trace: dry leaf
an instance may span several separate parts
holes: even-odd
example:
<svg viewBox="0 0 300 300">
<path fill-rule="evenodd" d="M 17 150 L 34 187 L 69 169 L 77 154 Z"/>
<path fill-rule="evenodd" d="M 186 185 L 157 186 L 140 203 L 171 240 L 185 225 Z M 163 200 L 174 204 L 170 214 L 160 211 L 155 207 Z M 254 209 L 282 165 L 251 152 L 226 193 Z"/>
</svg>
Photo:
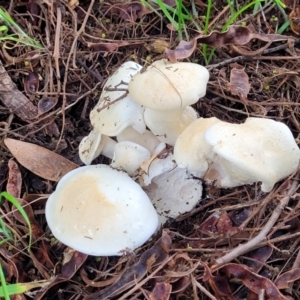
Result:
<svg viewBox="0 0 300 300">
<path fill-rule="evenodd" d="M 149 295 L 149 299 L 152 300 L 167 300 L 171 297 L 170 296 L 172 289 L 172 287 L 170 283 L 164 282 L 159 282 L 158 284 L 157 282 L 153 290 Z"/>
<path fill-rule="evenodd" d="M 247 27 L 241 26 L 230 26 L 226 32 L 222 32 L 214 31 L 207 35 L 199 35 L 190 41 L 181 41 L 175 50 L 166 49 L 166 53 L 167 57 L 171 62 L 175 62 L 179 59 L 183 59 L 189 57 L 194 51 L 196 47 L 198 42 L 206 44 L 212 47 L 221 47 L 225 45 L 232 45 L 241 46 L 246 44 L 253 39 L 258 39 L 267 42 L 267 43 L 291 39 L 292 38 L 287 36 L 276 34 L 268 34 L 252 33 Z M 251 50 L 247 55 L 252 55 Z M 256 50 L 255 53 L 259 52 L 259 50 Z"/>
<path fill-rule="evenodd" d="M 300 279 L 300 268 L 295 268 L 297 269 L 292 269 L 280 275 L 274 282 L 278 289 L 285 289 L 289 287 L 289 284 L 295 281 Z"/>
<path fill-rule="evenodd" d="M 253 272 L 246 267 L 245 266 L 231 263 L 230 263 L 221 268 L 223 269 L 228 276 L 236 278 L 241 280 L 245 286 L 246 286 L 252 291 L 257 294 L 259 294 L 261 290 L 264 290 L 266 299 L 283 300 L 288 300 L 288 298 L 281 294 L 278 289 L 272 281 Z"/>
<path fill-rule="evenodd" d="M 214 290 L 215 294 L 221 297 L 226 297 L 226 299 L 234 300 L 236 299 L 232 293 L 229 286 L 228 281 L 225 277 L 221 276 L 213 276 L 209 268 L 206 264 L 202 263 L 204 267 L 204 271 L 203 280 L 204 282 L 208 281 L 212 289 Z"/>
<path fill-rule="evenodd" d="M 8 163 L 9 172 L 8 175 L 8 179 L 6 187 L 6 191 L 16 198 L 20 198 L 21 193 L 22 181 L 22 177 L 18 166 L 16 162 L 12 159 L 10 159 Z"/>
<path fill-rule="evenodd" d="M 234 64 L 236 65 L 231 69 L 230 78 L 230 85 L 231 93 L 234 95 L 238 95 L 243 103 L 247 105 L 248 101 L 247 96 L 250 90 L 249 78 L 245 71 L 244 72 L 244 67 L 238 65 L 238 64 Z"/>
<path fill-rule="evenodd" d="M 300 35 L 300 6 L 296 6 L 291 12 L 289 15 L 290 25 L 291 30 L 295 33 L 295 34 Z"/>
<path fill-rule="evenodd" d="M 63 176 L 72 170 L 78 167 L 78 166 L 67 159 L 49 150 L 34 144 L 24 142 L 8 138 L 3 141 L 13 155 L 18 161 L 21 164 L 26 168 L 37 175 L 45 179 L 55 181 L 59 181 L 61 178 Z"/>
<path fill-rule="evenodd" d="M 138 262 L 134 265 L 126 269 L 126 270 L 115 283 L 110 286 L 102 291 L 91 294 L 85 297 L 84 300 L 104 300 L 117 295 L 135 285 L 145 276 L 147 272 L 151 267 L 160 263 L 164 261 L 168 257 L 168 253 L 170 249 L 172 242 L 170 236 L 163 230 L 162 236 L 152 247 L 144 252 L 141 256 Z"/>
<path fill-rule="evenodd" d="M 35 72 L 30 72 L 26 78 L 25 79 L 24 88 L 27 95 L 32 95 L 36 93 L 38 91 L 39 87 L 39 77 L 37 73 Z"/>
<path fill-rule="evenodd" d="M 49 97 L 45 97 L 40 100 L 39 99 L 38 106 L 38 112 L 39 116 L 49 111 L 57 104 L 58 98 Z"/>
</svg>

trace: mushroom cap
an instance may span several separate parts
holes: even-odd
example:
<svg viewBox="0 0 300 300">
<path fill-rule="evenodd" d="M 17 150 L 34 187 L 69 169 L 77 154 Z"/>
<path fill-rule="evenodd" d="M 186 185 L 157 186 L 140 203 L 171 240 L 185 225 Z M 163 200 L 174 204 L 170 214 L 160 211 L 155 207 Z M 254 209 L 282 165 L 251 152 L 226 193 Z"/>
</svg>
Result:
<svg viewBox="0 0 300 300">
<path fill-rule="evenodd" d="M 150 159 L 151 153 L 147 149 L 136 143 L 128 141 L 119 142 L 115 147 L 113 159 L 111 165 L 111 167 L 115 168 L 119 168 L 123 170 L 129 174 L 129 175 L 133 175 L 138 169 L 142 163 Z"/>
<path fill-rule="evenodd" d="M 174 146 L 176 141 L 178 137 L 190 124 L 196 120 L 198 116 L 196 111 L 190 106 L 187 106 L 181 109 L 170 111 L 163 111 L 153 110 L 149 108 L 145 108 L 144 119 L 147 126 L 157 138 L 160 141 L 170 145 Z"/>
<path fill-rule="evenodd" d="M 171 218 L 176 218 L 181 214 L 189 211 L 194 208 L 201 198 L 202 196 L 202 184 L 200 180 L 194 179 L 186 169 L 182 169 L 177 167 L 173 167 L 173 156 L 171 155 L 166 158 L 158 161 L 163 165 L 163 169 L 169 162 L 169 168 L 162 173 L 154 177 L 150 185 L 143 188 L 151 200 L 159 216 L 160 224 L 162 225 Z"/>
<path fill-rule="evenodd" d="M 138 72 L 142 67 L 134 62 L 128 61 L 121 65 L 113 75 L 109 77 L 104 87 L 98 103 L 90 113 L 90 120 L 95 130 L 99 131 L 99 132 L 108 136 L 115 136 L 122 132 L 126 127 L 131 126 L 140 133 L 143 133 L 146 129 L 143 117 L 144 108 L 139 104 L 132 100 L 131 96 L 123 89 L 128 89 L 127 83 L 131 80 L 132 76 Z M 108 91 L 107 88 L 111 88 L 122 89 L 122 91 Z M 119 98 L 121 99 L 106 107 L 105 106 Z"/>
<path fill-rule="evenodd" d="M 205 95 L 207 83 L 209 78 L 209 73 L 206 68 L 198 64 L 186 62 L 182 62 L 170 63 L 168 60 L 165 59 L 154 62 L 143 72 L 138 73 L 134 75 L 128 86 L 129 92 L 134 101 L 154 110 L 161 110 L 168 111 L 181 108 L 196 103 L 199 99 Z"/>
<path fill-rule="evenodd" d="M 125 129 L 116 137 L 118 142 L 128 141 L 136 143 L 144 147 L 145 148 L 152 154 L 160 143 L 160 142 L 157 138 L 151 131 L 147 130 L 143 133 L 142 134 L 138 132 L 131 127 L 128 127 Z"/>
<path fill-rule="evenodd" d="M 115 146 L 116 142 L 107 136 L 103 135 L 97 131 L 96 130 L 92 130 L 89 135 L 83 138 L 79 145 L 79 156 L 82 162 L 87 165 L 90 165 L 94 159 L 100 155 L 101 153 L 105 156 L 109 158 L 113 158 L 113 150 Z"/>
<path fill-rule="evenodd" d="M 291 174 L 297 169 L 300 159 L 300 151 L 289 128 L 283 123 L 268 119 L 252 118 L 248 118 L 244 124 L 231 124 L 223 122 L 219 122 L 208 128 L 204 135 L 204 140 L 213 148 L 212 155 L 218 155 L 212 159 L 214 163 L 209 170 L 207 178 L 218 181 L 216 183 L 223 187 L 233 187 L 245 184 L 250 184 L 261 181 L 262 185 L 261 188 L 263 192 L 269 192 L 273 187 L 275 183 Z"/>
<path fill-rule="evenodd" d="M 212 146 L 207 143 L 204 139 L 204 134 L 207 129 L 214 124 L 221 121 L 214 117 L 210 118 L 200 118 L 195 121 L 188 126 L 179 136 L 176 141 L 174 148 L 174 157 L 176 162 L 180 168 L 187 168 L 190 172 L 196 176 L 201 177 L 207 172 L 209 164 L 207 159 L 209 154 L 212 150 Z"/>
<path fill-rule="evenodd" d="M 85 254 L 101 256 L 122 255 L 121 251 L 128 249 L 135 249 L 147 241 L 156 230 L 158 225 L 158 217 L 156 212 L 148 197 L 138 184 L 133 181 L 126 173 L 115 170 L 106 165 L 94 165 L 81 167 L 74 170 L 65 175 L 59 182 L 55 192 L 51 194 L 46 204 L 45 214 L 49 226 L 54 236 L 60 241 L 70 247 Z"/>
</svg>

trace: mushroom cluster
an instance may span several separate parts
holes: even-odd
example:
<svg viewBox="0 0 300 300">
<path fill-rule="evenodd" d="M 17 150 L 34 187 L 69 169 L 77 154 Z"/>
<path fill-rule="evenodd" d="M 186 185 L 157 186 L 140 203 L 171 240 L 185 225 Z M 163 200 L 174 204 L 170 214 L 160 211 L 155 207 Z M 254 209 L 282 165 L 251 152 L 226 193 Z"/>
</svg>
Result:
<svg viewBox="0 0 300 300">
<path fill-rule="evenodd" d="M 95 255 L 121 255 L 125 249 L 133 250 L 143 244 L 166 221 L 194 208 L 202 197 L 202 184 L 200 178 L 224 188 L 260 182 L 262 191 L 267 192 L 271 190 L 276 182 L 293 173 L 299 165 L 300 151 L 289 128 L 282 123 L 262 118 L 249 118 L 242 124 L 231 124 L 215 118 L 199 118 L 196 112 L 191 106 L 205 95 L 209 74 L 207 69 L 197 64 L 183 62 L 171 63 L 164 59 L 156 62 L 144 69 L 134 62 L 126 62 L 107 80 L 98 103 L 89 115 L 93 129 L 89 135 L 82 140 L 79 147 L 79 155 L 83 163 L 88 166 L 78 168 L 62 178 L 53 194 L 49 197 L 46 208 L 46 215 L 49 226 L 56 238 L 71 247 L 85 253 Z M 101 154 L 112 160 L 110 166 L 98 165 L 91 165 L 92 161 Z M 71 216 L 82 222 L 72 222 Z M 48 218 L 49 214 L 56 215 L 54 219 Z M 65 218 L 66 224 L 61 223 Z"/>
</svg>

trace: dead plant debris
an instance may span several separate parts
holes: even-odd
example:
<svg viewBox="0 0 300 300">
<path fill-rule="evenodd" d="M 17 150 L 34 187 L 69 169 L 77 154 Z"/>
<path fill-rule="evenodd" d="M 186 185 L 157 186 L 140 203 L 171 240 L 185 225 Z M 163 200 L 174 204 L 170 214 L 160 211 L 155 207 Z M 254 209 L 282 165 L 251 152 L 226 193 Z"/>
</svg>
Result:
<svg viewBox="0 0 300 300">
<path fill-rule="evenodd" d="M 65 174 L 79 165 L 78 146 L 81 140 L 90 131 L 89 113 L 98 101 L 105 80 L 125 61 L 132 60 L 145 66 L 165 56 L 173 62 L 184 59 L 205 65 L 203 45 L 207 45 L 208 54 L 215 47 L 213 58 L 206 67 L 210 70 L 209 92 L 194 107 L 201 117 L 216 117 L 227 122 L 240 123 L 248 116 L 265 117 L 284 122 L 292 131 L 298 145 L 300 144 L 300 73 L 299 4 L 295 1 L 286 1 L 285 15 L 272 1 L 264 1 L 256 13 L 250 9 L 223 33 L 224 22 L 230 18 L 230 8 L 227 1 L 215 0 L 211 13 L 208 35 L 188 24 L 189 41 L 179 41 L 176 32 L 169 30 L 169 22 L 155 5 L 156 12 L 142 5 L 141 1 L 13 1 L 0 1 L 1 5 L 27 34 L 43 45 L 42 51 L 6 40 L 0 42 L 0 133 L 2 137 L 0 174 L 2 190 L 10 192 L 24 208 L 32 226 L 33 244 L 28 252 L 29 234 L 23 218 L 8 202 L 1 202 L 1 218 L 5 225 L 1 234 L 1 240 L 8 239 L 0 246 L 1 262 L 7 284 L 28 283 L 28 291 L 10 299 L 94 299 L 148 299 L 152 300 L 215 299 L 269 299 L 276 300 L 299 299 L 300 261 L 300 225 L 299 172 L 277 185 L 268 195 L 261 192 L 259 185 L 245 186 L 233 189 L 219 189 L 212 185 L 205 186 L 202 201 L 195 209 L 172 222 L 134 253 L 126 253 L 120 257 L 90 257 L 67 248 L 52 237 L 45 220 L 44 209 L 47 196 L 54 191 L 56 182 Z M 207 3 L 200 1 L 183 1 L 187 8 L 196 10 L 199 17 L 195 19 L 200 28 L 204 28 Z M 281 34 L 277 34 L 278 25 L 290 20 L 290 27 Z M 163 1 L 174 8 L 175 1 Z M 240 1 L 239 5 L 246 5 L 250 1 Z M 14 33 L 13 28 L 8 28 L 8 33 Z"/>
</svg>

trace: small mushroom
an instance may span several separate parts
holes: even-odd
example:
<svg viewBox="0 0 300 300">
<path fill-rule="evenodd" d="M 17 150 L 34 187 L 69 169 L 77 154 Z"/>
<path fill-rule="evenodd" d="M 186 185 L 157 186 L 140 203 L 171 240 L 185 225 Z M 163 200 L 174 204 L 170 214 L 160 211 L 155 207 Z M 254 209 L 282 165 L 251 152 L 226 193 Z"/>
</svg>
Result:
<svg viewBox="0 0 300 300">
<path fill-rule="evenodd" d="M 131 127 L 128 127 L 125 129 L 116 137 L 118 142 L 128 141 L 136 143 L 142 146 L 148 150 L 151 154 L 153 154 L 155 150 L 156 150 L 160 143 L 160 142 L 157 138 L 151 131 L 147 130 L 143 133 L 142 134 L 138 132 Z"/>
<path fill-rule="evenodd" d="M 112 160 L 111 167 L 121 169 L 128 173 L 126 174 L 133 175 L 137 171 L 141 164 L 150 159 L 151 153 L 147 149 L 140 145 L 136 143 L 127 141 L 124 141 L 116 144 L 114 151 L 114 155 Z"/>
<path fill-rule="evenodd" d="M 91 164 L 93 160 L 101 154 L 111 159 L 113 158 L 114 150 L 115 146 L 117 143 L 109 137 L 101 134 L 98 131 L 92 130 L 88 136 L 84 137 L 80 143 L 79 148 L 79 156 L 81 160 L 84 164 L 89 165 Z"/>
<path fill-rule="evenodd" d="M 158 226 L 158 216 L 148 197 L 138 184 L 133 181 L 126 173 L 115 170 L 106 165 L 83 166 L 74 170 L 65 175 L 59 182 L 54 193 L 51 194 L 46 204 L 45 213 L 48 225 L 55 237 L 64 244 L 76 250 L 86 254 L 101 256 L 122 255 L 122 251 L 135 249 L 147 241 L 156 230 Z"/>
<path fill-rule="evenodd" d="M 146 128 L 143 117 L 144 108 L 139 104 L 133 101 L 127 90 L 128 88 L 128 84 L 133 76 L 142 68 L 141 66 L 132 61 L 128 61 L 121 65 L 113 75 L 109 77 L 104 87 L 98 103 L 90 114 L 90 119 L 94 129 L 103 134 L 110 136 L 115 136 L 121 133 L 126 127 L 131 126 L 140 133 L 144 132 Z"/>
<path fill-rule="evenodd" d="M 244 124 L 233 124 L 222 122 L 218 122 L 207 129 L 204 135 L 205 142 L 211 146 L 212 150 L 210 154 L 210 159 L 213 163 L 204 179 L 211 180 L 216 180 L 216 184 L 222 187 L 233 187 L 245 184 L 251 184 L 255 182 L 262 182 L 261 189 L 264 192 L 270 192 L 275 183 L 291 174 L 297 169 L 300 159 L 300 151 L 289 128 L 283 123 L 269 119 L 257 118 L 248 118 Z"/>
</svg>

